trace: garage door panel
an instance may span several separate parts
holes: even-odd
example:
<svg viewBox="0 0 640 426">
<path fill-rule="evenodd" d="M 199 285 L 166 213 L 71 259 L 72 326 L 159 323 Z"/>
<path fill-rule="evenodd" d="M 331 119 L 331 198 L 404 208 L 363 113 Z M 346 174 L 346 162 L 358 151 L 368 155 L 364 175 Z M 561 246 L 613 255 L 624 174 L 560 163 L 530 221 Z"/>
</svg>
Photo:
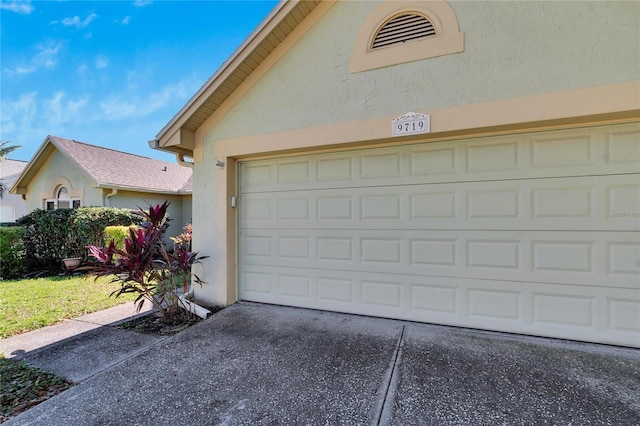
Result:
<svg viewBox="0 0 640 426">
<path fill-rule="evenodd" d="M 241 195 L 241 220 L 246 228 L 339 228 L 368 229 L 375 228 L 398 229 L 468 229 L 561 230 L 565 229 L 586 230 L 637 230 L 640 225 L 640 178 L 627 175 L 521 180 L 424 185 L 413 185 L 335 189 L 322 189 L 311 191 L 279 191 Z"/>
<path fill-rule="evenodd" d="M 240 185 L 245 193 L 300 190 L 374 187 L 391 185 L 447 183 L 504 180 L 516 176 L 520 179 L 530 179 L 639 173 L 640 167 L 640 125 L 634 124 L 526 134 L 515 136 L 501 136 L 385 148 L 367 149 L 347 153 L 340 152 L 242 163 L 244 170 L 240 176 Z"/>
<path fill-rule="evenodd" d="M 640 177 L 632 184 L 611 186 L 607 188 L 606 197 L 607 195 L 607 209 L 605 215 L 612 220 L 620 221 L 626 219 L 638 225 L 640 221 Z"/>
<path fill-rule="evenodd" d="M 613 296 L 608 297 L 606 301 L 607 305 L 605 311 L 609 316 L 608 329 L 611 331 L 618 334 L 632 333 L 640 336 L 640 295 L 635 294 L 631 297 L 620 295 L 619 297 Z"/>
<path fill-rule="evenodd" d="M 528 168 L 526 138 L 524 137 L 509 137 L 507 138 L 497 138 L 497 142 L 490 141 L 472 141 L 463 145 L 465 162 L 465 173 L 471 176 L 478 175 L 480 176 L 489 172 L 497 172 L 524 170 Z"/>
<path fill-rule="evenodd" d="M 621 126 L 610 129 L 606 134 L 607 154 L 607 161 L 614 163 L 633 163 L 638 164 L 640 161 L 640 132 L 637 126 L 633 125 Z"/>
<path fill-rule="evenodd" d="M 251 279 L 262 279 L 265 286 L 269 283 L 273 286 L 265 294 L 263 285 L 240 289 L 243 300 L 353 313 L 475 328 L 611 343 L 640 346 L 640 324 L 635 320 L 640 318 L 640 301 L 637 290 L 617 289 L 605 291 L 597 287 L 580 288 L 559 284 L 531 283 L 423 276 L 386 274 L 364 272 L 303 269 L 293 273 L 282 273 L 281 268 L 269 266 L 249 266 L 241 274 L 249 274 Z M 300 277 L 301 281 L 290 288 L 289 277 Z M 308 283 L 308 292 L 299 291 Z"/>
<path fill-rule="evenodd" d="M 591 341 L 640 347 L 640 123 L 429 143 L 290 157 L 240 162 L 238 271 L 240 299 L 485 329 Z"/>
<path fill-rule="evenodd" d="M 373 271 L 382 273 L 411 274 L 466 278 L 477 277 L 485 279 L 549 283 L 567 283 L 581 285 L 640 289 L 640 237 L 635 233 L 619 232 L 613 233 L 561 231 L 504 231 L 336 230 L 291 230 L 281 230 L 276 237 L 271 230 L 244 230 L 240 235 L 239 265 L 270 265 L 282 267 L 324 268 L 348 271 Z"/>
<path fill-rule="evenodd" d="M 608 243 L 607 249 L 608 259 L 607 263 L 609 276 L 624 276 L 628 275 L 632 277 L 640 277 L 640 243 L 616 241 Z"/>
<path fill-rule="evenodd" d="M 590 132 L 569 132 L 565 134 L 550 134 L 531 137 L 531 160 L 533 168 L 564 167 L 572 167 L 589 166 L 597 163 L 598 157 L 598 146 L 594 145 L 593 136 Z"/>
</svg>

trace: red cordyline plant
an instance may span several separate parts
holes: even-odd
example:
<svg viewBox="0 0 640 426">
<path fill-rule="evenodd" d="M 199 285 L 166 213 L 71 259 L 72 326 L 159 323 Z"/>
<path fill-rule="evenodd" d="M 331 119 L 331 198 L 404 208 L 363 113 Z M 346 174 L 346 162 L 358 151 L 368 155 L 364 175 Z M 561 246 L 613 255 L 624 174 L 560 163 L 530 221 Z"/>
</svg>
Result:
<svg viewBox="0 0 640 426">
<path fill-rule="evenodd" d="M 183 294 L 187 293 L 191 280 L 200 285 L 205 284 L 199 277 L 191 272 L 191 267 L 207 257 L 189 251 L 185 244 L 177 244 L 173 253 L 166 252 L 162 240 L 171 220 L 166 216 L 169 202 L 165 201 L 162 205 L 150 206 L 148 210 L 140 208 L 137 213 L 145 218 L 139 229 L 130 229 L 130 236 L 124 240 L 124 249 L 118 249 L 112 239 L 105 249 L 89 245 L 90 255 L 96 259 L 88 269 L 90 274 L 96 278 L 104 276 L 111 277 L 111 282 L 119 282 L 121 286 L 110 295 L 117 297 L 126 293 L 138 293 L 135 302 L 138 312 L 147 300 L 156 307 L 163 319 L 169 320 L 183 313 L 182 302 L 177 291 L 182 288 Z"/>
</svg>

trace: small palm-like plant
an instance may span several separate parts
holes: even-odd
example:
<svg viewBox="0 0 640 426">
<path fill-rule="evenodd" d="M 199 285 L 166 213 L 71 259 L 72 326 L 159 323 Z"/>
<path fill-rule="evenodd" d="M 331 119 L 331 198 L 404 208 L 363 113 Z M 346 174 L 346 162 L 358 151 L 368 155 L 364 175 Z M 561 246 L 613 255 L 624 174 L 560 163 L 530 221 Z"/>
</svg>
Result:
<svg viewBox="0 0 640 426">
<path fill-rule="evenodd" d="M 104 276 L 111 277 L 111 282 L 120 282 L 120 288 L 111 294 L 116 297 L 126 293 L 138 293 L 135 303 L 139 312 L 146 301 L 152 303 L 158 310 L 162 318 L 168 321 L 185 312 L 178 291 L 182 290 L 186 295 L 191 280 L 200 285 L 205 284 L 199 277 L 191 272 L 191 267 L 206 257 L 190 252 L 182 245 L 177 246 L 173 253 L 166 252 L 162 241 L 170 220 L 166 215 L 169 202 L 165 201 L 162 205 L 150 206 L 148 210 L 140 208 L 138 212 L 144 219 L 139 229 L 129 229 L 129 237 L 124 239 L 124 248 L 120 250 L 112 239 L 105 249 L 90 245 L 88 248 L 91 256 L 96 259 L 86 270 L 96 278 Z"/>
</svg>

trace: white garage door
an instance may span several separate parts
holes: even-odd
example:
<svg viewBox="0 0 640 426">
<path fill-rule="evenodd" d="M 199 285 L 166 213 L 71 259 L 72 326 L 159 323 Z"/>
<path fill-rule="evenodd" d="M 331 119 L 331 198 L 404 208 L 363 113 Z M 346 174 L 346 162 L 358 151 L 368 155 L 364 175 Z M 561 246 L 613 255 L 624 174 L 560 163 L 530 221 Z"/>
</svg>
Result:
<svg viewBox="0 0 640 426">
<path fill-rule="evenodd" d="M 240 163 L 239 241 L 239 297 L 244 300 L 486 329 L 640 347 L 640 124 L 629 124 L 389 147 L 245 162 Z"/>
</svg>

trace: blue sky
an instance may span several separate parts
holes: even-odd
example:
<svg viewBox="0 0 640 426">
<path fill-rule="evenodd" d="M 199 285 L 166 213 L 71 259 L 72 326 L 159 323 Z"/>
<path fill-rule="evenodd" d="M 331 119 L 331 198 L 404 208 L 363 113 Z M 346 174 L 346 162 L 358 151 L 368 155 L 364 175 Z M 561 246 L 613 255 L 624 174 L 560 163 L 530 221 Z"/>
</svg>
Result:
<svg viewBox="0 0 640 426">
<path fill-rule="evenodd" d="M 147 144 L 247 37 L 275 6 L 278 1 L 165 1 L 161 0 L 95 1 L 26 1 L 0 0 L 0 140 L 23 146 L 8 157 L 13 159 L 30 160 L 48 134 L 80 141 L 168 161 L 174 161 L 173 155 L 151 150 Z"/>
</svg>

